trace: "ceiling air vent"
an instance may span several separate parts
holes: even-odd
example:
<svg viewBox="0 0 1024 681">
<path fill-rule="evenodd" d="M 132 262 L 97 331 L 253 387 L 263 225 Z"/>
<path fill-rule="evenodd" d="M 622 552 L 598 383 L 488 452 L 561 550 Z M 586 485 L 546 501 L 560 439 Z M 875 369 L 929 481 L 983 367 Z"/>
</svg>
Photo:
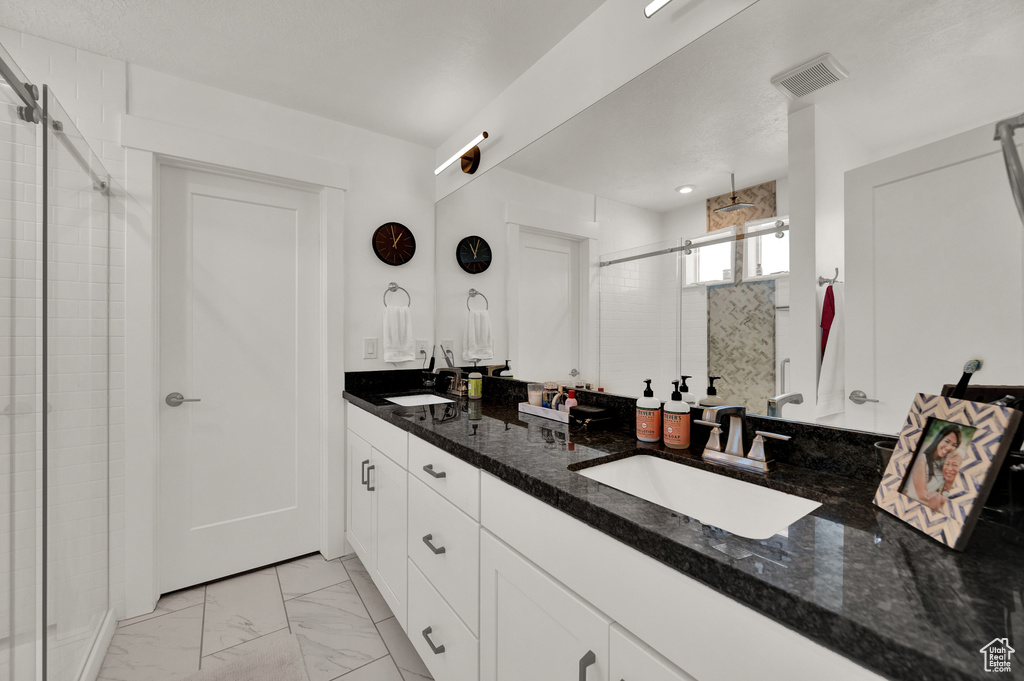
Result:
<svg viewBox="0 0 1024 681">
<path fill-rule="evenodd" d="M 798 99 L 834 83 L 848 78 L 848 73 L 831 55 L 826 53 L 810 61 L 771 78 L 771 83 L 791 99 Z"/>
</svg>

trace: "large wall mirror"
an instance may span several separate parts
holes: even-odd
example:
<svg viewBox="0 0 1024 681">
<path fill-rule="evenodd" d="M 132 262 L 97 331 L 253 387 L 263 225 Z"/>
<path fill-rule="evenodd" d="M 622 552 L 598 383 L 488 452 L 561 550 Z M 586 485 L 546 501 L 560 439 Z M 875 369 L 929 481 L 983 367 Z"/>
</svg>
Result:
<svg viewBox="0 0 1024 681">
<path fill-rule="evenodd" d="M 780 417 L 881 432 L 897 432 L 916 392 L 935 392 L 958 379 L 965 361 L 978 357 L 986 362 L 975 383 L 1024 384 L 1021 231 L 998 143 L 992 140 L 995 121 L 1024 112 L 1024 5 L 1014 0 L 967 2 L 960 0 L 761 0 L 436 204 L 436 330 L 438 342 L 450 342 L 458 365 L 473 364 L 473 352 L 466 345 L 467 323 L 480 308 L 490 314 L 494 359 L 480 365 L 511 363 L 514 376 L 527 380 L 580 381 L 633 397 L 651 377 L 658 397 L 668 400 L 671 380 L 689 374 L 691 392 L 702 398 L 712 374 L 722 398 L 765 415 L 771 398 L 798 392 L 803 400 L 781 400 Z M 797 99 L 786 98 L 771 78 L 828 52 L 850 76 Z M 475 274 L 459 267 L 457 246 L 469 236 L 486 243 L 492 260 Z M 730 195 L 732 173 L 742 202 L 754 202 L 756 209 L 713 214 L 715 231 L 709 233 L 708 198 Z M 822 356 L 819 321 L 835 307 L 835 318 Z M 840 272 L 830 297 L 818 276 L 833 277 Z M 848 399 L 858 389 L 868 401 Z"/>
</svg>

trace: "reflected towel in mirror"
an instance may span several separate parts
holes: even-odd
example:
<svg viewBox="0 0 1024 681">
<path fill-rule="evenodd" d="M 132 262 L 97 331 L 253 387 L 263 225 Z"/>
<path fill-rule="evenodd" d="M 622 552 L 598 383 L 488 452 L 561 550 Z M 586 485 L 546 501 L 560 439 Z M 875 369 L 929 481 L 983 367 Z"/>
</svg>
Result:
<svg viewBox="0 0 1024 681">
<path fill-rule="evenodd" d="M 409 306 L 385 306 L 383 321 L 383 340 L 382 345 L 384 362 L 403 362 L 415 359 L 415 342 L 412 330 L 411 313 Z"/>
<path fill-rule="evenodd" d="M 817 390 L 817 403 L 815 416 L 819 419 L 832 416 L 828 423 L 835 425 L 841 424 L 836 419 L 845 412 L 845 375 L 844 364 L 845 360 L 844 301 L 843 284 L 837 283 L 829 286 L 834 298 L 834 311 L 828 337 L 828 341 L 824 348 Z"/>
<path fill-rule="evenodd" d="M 468 361 L 493 359 L 493 338 L 489 310 L 468 310 L 463 347 L 463 360 Z"/>
</svg>

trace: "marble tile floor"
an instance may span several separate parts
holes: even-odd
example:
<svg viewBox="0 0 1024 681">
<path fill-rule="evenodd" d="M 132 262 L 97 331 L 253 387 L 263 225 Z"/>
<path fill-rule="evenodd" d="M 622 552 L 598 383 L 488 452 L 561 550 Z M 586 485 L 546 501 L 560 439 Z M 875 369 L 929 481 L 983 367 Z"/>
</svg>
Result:
<svg viewBox="0 0 1024 681">
<path fill-rule="evenodd" d="M 310 681 L 421 681 L 431 676 L 355 554 L 328 562 L 317 554 L 163 596 L 153 613 L 120 622 L 99 673 L 98 681 L 172 681 L 202 669 L 225 663 L 289 632 L 298 636 Z"/>
</svg>

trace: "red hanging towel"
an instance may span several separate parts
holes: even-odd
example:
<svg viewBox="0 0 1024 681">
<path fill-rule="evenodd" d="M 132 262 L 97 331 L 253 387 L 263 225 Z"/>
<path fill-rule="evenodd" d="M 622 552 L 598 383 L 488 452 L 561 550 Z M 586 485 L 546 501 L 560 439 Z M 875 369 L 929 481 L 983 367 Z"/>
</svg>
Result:
<svg viewBox="0 0 1024 681">
<path fill-rule="evenodd" d="M 825 350 L 829 334 L 835 315 L 835 300 L 833 291 L 833 287 L 829 284 L 824 299 L 820 326 L 822 330 L 821 339 L 821 356 L 824 357 Z"/>
</svg>

